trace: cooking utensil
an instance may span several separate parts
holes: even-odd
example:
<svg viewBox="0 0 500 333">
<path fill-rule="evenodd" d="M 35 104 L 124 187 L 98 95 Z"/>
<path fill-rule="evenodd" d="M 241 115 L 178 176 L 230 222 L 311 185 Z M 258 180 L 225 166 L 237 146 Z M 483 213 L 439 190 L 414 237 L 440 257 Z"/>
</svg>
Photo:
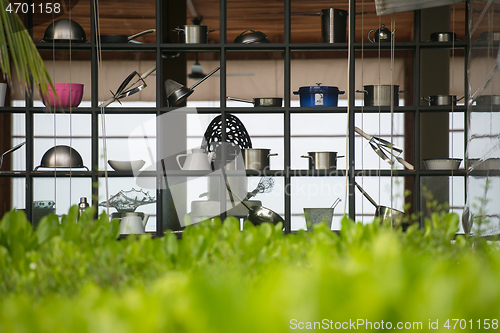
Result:
<svg viewBox="0 0 500 333">
<path fill-rule="evenodd" d="M 334 210 L 337 205 L 341 200 L 340 198 L 337 198 L 332 205 L 328 208 L 303 208 L 306 221 L 307 231 L 313 231 L 313 225 L 323 222 L 327 224 L 327 225 L 330 230 L 333 218 Z"/>
<path fill-rule="evenodd" d="M 456 105 L 456 103 L 464 98 L 464 96 L 458 99 L 456 95 L 432 95 L 430 96 L 421 98 L 429 103 L 429 106 L 447 106 Z"/>
<path fill-rule="evenodd" d="M 337 207 L 335 206 L 339 205 L 337 204 L 341 202 L 341 199 L 339 198 L 338 198 L 332 203 L 333 204 L 329 207 L 334 209 L 335 208 Z"/>
<path fill-rule="evenodd" d="M 338 104 L 338 95 L 346 93 L 345 91 L 341 91 L 335 86 L 321 86 L 321 83 L 316 83 L 316 86 L 306 86 L 300 87 L 298 91 L 293 92 L 294 95 L 299 95 L 300 103 L 300 107 L 320 107 L 329 106 L 336 107 Z"/>
<path fill-rule="evenodd" d="M 346 43 L 346 35 L 347 19 L 348 11 L 339 9 L 331 8 L 327 9 L 322 9 L 321 12 L 313 13 L 294 13 L 290 15 L 295 16 L 321 16 L 321 43 Z"/>
<path fill-rule="evenodd" d="M 391 92 L 392 94 L 392 101 L 394 106 L 399 106 L 399 93 L 405 93 L 406 91 L 399 91 L 399 85 L 364 85 L 362 90 L 356 90 L 357 93 L 364 93 L 364 106 L 391 106 Z"/>
<path fill-rule="evenodd" d="M 470 169 L 479 170 L 500 170 L 500 158 L 489 158 L 485 159 L 467 159 L 466 162 L 466 167 Z"/>
<path fill-rule="evenodd" d="M 402 151 L 404 150 L 392 144 L 392 142 L 383 139 L 379 137 L 373 136 L 370 135 L 366 133 L 359 128 L 358 127 L 354 127 L 355 131 L 366 139 L 372 142 L 383 145 L 388 148 L 400 153 L 404 152 Z"/>
<path fill-rule="evenodd" d="M 399 162 L 405 166 L 408 170 L 414 170 L 414 166 L 399 156 L 403 151 L 402 149 L 394 145 L 390 142 L 379 137 L 375 137 L 368 134 L 363 131 L 359 128 L 355 127 L 355 131 L 369 141 L 371 148 L 385 161 L 391 165 L 394 163 L 390 157 L 385 153 L 387 153 L 393 157 Z M 396 154 L 393 153 L 396 152 Z"/>
<path fill-rule="evenodd" d="M 176 156 L 176 160 L 181 170 L 211 170 L 211 165 L 212 159 L 215 153 L 213 152 L 206 154 L 203 149 L 191 149 L 191 154 L 180 154 Z M 179 158 L 185 157 L 184 163 L 182 165 Z"/>
<path fill-rule="evenodd" d="M 435 33 L 431 33 L 429 42 L 445 42 L 458 41 L 456 33 L 452 32 L 433 32 Z"/>
<path fill-rule="evenodd" d="M 405 214 L 401 211 L 385 206 L 378 205 L 376 201 L 369 196 L 367 192 L 364 191 L 360 185 L 355 182 L 356 186 L 369 202 L 376 207 L 375 216 L 376 217 L 381 217 L 382 221 L 387 219 L 391 219 L 392 221 L 392 225 L 394 225 L 394 221 L 397 220 L 401 220 L 404 215 Z"/>
<path fill-rule="evenodd" d="M 270 43 L 270 42 L 265 34 L 260 31 L 248 30 L 246 30 L 239 35 L 235 38 L 234 43 L 252 44 L 263 43 Z"/>
<path fill-rule="evenodd" d="M 372 43 L 381 42 L 390 42 L 391 40 L 392 34 L 394 34 L 396 30 L 395 28 L 395 30 L 391 32 L 388 28 L 387 29 L 383 23 L 380 28 L 376 30 L 373 30 L 375 29 L 369 31 L 367 36 L 368 40 Z M 374 31 L 374 36 L 373 41 L 370 37 L 370 34 Z"/>
<path fill-rule="evenodd" d="M 194 92 L 194 88 L 211 76 L 221 68 L 219 66 L 211 72 L 202 79 L 197 82 L 189 88 L 173 80 L 169 79 L 166 80 L 165 85 L 166 93 L 168 97 L 167 98 L 168 106 L 172 107 L 176 106 L 181 103 L 186 99 Z"/>
<path fill-rule="evenodd" d="M 279 155 L 276 153 L 270 153 L 270 149 L 246 148 L 243 151 L 243 156 L 245 168 L 247 170 L 262 170 L 270 168 L 270 162 L 269 157 Z"/>
<path fill-rule="evenodd" d="M 116 171 L 132 171 L 141 169 L 144 166 L 145 162 L 144 160 L 122 161 L 114 160 L 108 160 L 108 164 Z"/>
<path fill-rule="evenodd" d="M 121 84 L 115 93 L 110 91 L 113 96 L 109 99 L 98 106 L 101 107 L 105 107 L 114 102 L 114 101 L 118 101 L 120 104 L 120 99 L 127 97 L 143 90 L 147 86 L 144 80 L 152 73 L 156 71 L 156 64 L 153 64 L 147 71 L 140 75 L 137 71 L 132 72 Z M 131 85 L 130 83 L 135 77 L 135 76 L 139 76 Z M 136 86 L 139 82 L 140 84 Z"/>
<path fill-rule="evenodd" d="M 253 103 L 255 108 L 256 107 L 281 107 L 282 105 L 283 98 L 270 97 L 258 98 L 253 98 L 253 100 L 252 101 L 244 99 L 236 98 L 227 96 L 226 99 L 231 100 L 249 103 Z"/>
<path fill-rule="evenodd" d="M 500 105 L 500 95 L 480 95 L 476 100 L 476 106 L 487 106 L 496 105 L 496 106 Z"/>
<path fill-rule="evenodd" d="M 87 167 L 83 165 L 83 160 L 81 156 L 78 151 L 73 148 L 69 146 L 63 145 L 56 145 L 45 152 L 45 153 L 42 157 L 41 162 L 39 166 L 35 167 L 34 171 L 37 171 L 40 167 L 47 168 L 85 168 L 88 172 L 89 170 Z"/>
<path fill-rule="evenodd" d="M 272 177 L 261 177 L 261 178 L 258 184 L 255 189 L 251 192 L 249 192 L 245 198 L 245 200 L 247 200 L 251 198 L 260 193 L 270 193 L 274 186 L 274 178 Z"/>
<path fill-rule="evenodd" d="M 83 98 L 84 90 L 84 84 L 72 83 L 61 83 L 57 82 L 53 83 L 57 97 L 55 96 L 54 91 L 49 83 L 47 83 L 48 92 L 45 94 L 40 93 L 43 102 L 46 107 L 78 107 L 81 102 Z"/>
<path fill-rule="evenodd" d="M 463 159 L 451 158 L 437 158 L 435 159 L 424 159 L 423 162 L 427 170 L 457 170 L 459 167 L 462 160 Z"/>
<path fill-rule="evenodd" d="M 303 155 L 300 157 L 309 159 L 309 170 L 336 170 L 337 166 L 337 158 L 341 158 L 345 156 L 337 156 L 337 152 L 327 151 L 321 152 L 308 152 L 308 155 Z"/>
<path fill-rule="evenodd" d="M 27 142 L 23 142 L 9 149 L 3 153 L 0 157 L 0 168 L 2 167 L 3 161 L 4 156 L 13 152 L 17 150 L 23 146 Z"/>
<path fill-rule="evenodd" d="M 480 34 L 479 40 L 486 41 L 490 40 L 495 41 L 500 41 L 500 31 L 485 31 Z"/>
<path fill-rule="evenodd" d="M 246 219 L 253 223 L 254 225 L 258 225 L 264 223 L 271 223 L 275 225 L 281 222 L 284 227 L 285 222 L 283 218 L 278 214 L 271 210 L 262 206 L 250 206 L 241 199 L 237 194 L 232 191 L 227 178 L 227 175 L 224 168 L 221 168 L 221 170 L 229 195 L 233 208 L 235 207 L 235 204 L 233 196 L 237 198 L 241 203 L 244 206 L 249 210 L 248 214 Z"/>
<path fill-rule="evenodd" d="M 84 30 L 81 25 L 74 21 L 69 19 L 60 19 L 51 23 L 46 29 L 44 34 L 44 38 L 39 40 L 39 42 L 72 42 L 83 43 L 87 42 L 86 35 Z"/>
<path fill-rule="evenodd" d="M 208 40 L 208 33 L 216 31 L 212 30 L 209 31 L 207 26 L 201 25 L 181 25 L 183 26 L 178 26 L 172 31 L 178 32 L 179 43 L 194 44 L 206 44 Z"/>
<path fill-rule="evenodd" d="M 156 29 L 150 29 L 146 30 L 130 36 L 124 35 L 111 34 L 107 35 L 101 35 L 100 38 L 100 42 L 103 43 L 126 43 L 130 42 L 139 43 L 141 42 L 137 42 L 133 40 L 140 36 L 151 33 L 156 31 Z"/>
<path fill-rule="evenodd" d="M 226 184 L 228 191 L 238 199 L 244 207 L 245 206 L 248 210 L 248 214 L 246 219 L 253 223 L 255 225 L 259 225 L 263 223 L 271 223 L 275 225 L 281 222 L 284 226 L 285 222 L 284 219 L 280 215 L 268 208 L 261 206 L 252 206 L 250 207 L 247 203 L 234 193 L 232 191 L 227 182 Z M 232 202 L 234 208 L 234 200 L 230 200 Z M 225 175 L 225 172 L 222 173 Z"/>
<path fill-rule="evenodd" d="M 346 34 L 347 18 L 348 12 L 345 10 L 330 8 L 326 9 L 321 9 L 321 39 L 322 43 L 346 43 Z"/>
<path fill-rule="evenodd" d="M 149 218 L 149 214 L 144 214 L 142 218 L 139 213 L 133 212 L 126 212 L 122 217 L 119 226 L 120 234 L 144 234 L 146 225 Z"/>
</svg>

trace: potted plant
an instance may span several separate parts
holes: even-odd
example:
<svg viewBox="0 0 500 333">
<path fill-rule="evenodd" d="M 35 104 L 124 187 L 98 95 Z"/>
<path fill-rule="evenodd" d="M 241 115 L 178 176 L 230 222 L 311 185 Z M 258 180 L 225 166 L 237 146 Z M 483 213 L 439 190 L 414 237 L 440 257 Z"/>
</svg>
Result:
<svg viewBox="0 0 500 333">
<path fill-rule="evenodd" d="M 9 5 L 8 0 L 0 0 L 0 69 L 3 73 L 4 77 L 8 82 L 12 82 L 13 69 L 17 75 L 19 80 L 27 88 L 28 88 L 31 81 L 35 86 L 39 86 L 43 92 L 48 92 L 47 83 L 52 85 L 52 81 L 41 57 L 31 37 L 28 33 L 19 17 L 14 10 L 10 11 L 6 10 Z M 31 89 L 26 90 L 31 93 Z"/>
</svg>

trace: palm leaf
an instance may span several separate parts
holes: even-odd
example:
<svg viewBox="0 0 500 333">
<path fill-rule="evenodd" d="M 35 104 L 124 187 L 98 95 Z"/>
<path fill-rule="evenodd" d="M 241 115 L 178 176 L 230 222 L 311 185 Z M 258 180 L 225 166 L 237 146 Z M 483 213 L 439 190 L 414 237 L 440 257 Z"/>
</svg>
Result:
<svg viewBox="0 0 500 333">
<path fill-rule="evenodd" d="M 24 85 L 30 93 L 29 85 L 32 81 L 35 86 L 39 86 L 43 94 L 48 91 L 47 82 L 55 92 L 50 76 L 38 51 L 31 38 L 17 14 L 9 12 L 5 10 L 9 2 L 6 0 L 0 0 L 0 68 L 7 80 L 12 82 L 12 67 L 19 79 Z"/>
</svg>

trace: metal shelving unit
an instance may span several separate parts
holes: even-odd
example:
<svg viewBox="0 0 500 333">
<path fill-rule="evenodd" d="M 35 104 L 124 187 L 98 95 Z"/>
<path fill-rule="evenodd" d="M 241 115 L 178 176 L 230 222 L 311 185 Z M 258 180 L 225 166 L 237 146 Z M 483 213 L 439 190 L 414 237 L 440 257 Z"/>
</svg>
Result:
<svg viewBox="0 0 500 333">
<path fill-rule="evenodd" d="M 357 194 L 354 185 L 355 176 L 389 177 L 393 176 L 412 177 L 414 190 L 413 205 L 417 210 L 420 206 L 420 181 L 423 176 L 466 176 L 466 171 L 428 171 L 420 169 L 420 153 L 419 138 L 421 113 L 434 112 L 450 112 L 450 107 L 428 107 L 420 106 L 419 76 L 421 51 L 428 49 L 464 49 L 467 64 L 468 42 L 447 43 L 421 42 L 420 25 L 420 11 L 414 12 L 414 42 L 395 42 L 395 50 L 409 50 L 413 52 L 413 104 L 409 106 L 395 107 L 393 112 L 414 114 L 414 143 L 413 158 L 416 171 L 398 170 L 358 170 L 353 168 L 346 170 L 327 171 L 295 170 L 291 169 L 291 114 L 313 113 L 324 114 L 344 114 L 348 116 L 349 129 L 348 146 L 348 165 L 355 165 L 355 115 L 361 113 L 391 113 L 390 107 L 362 107 L 354 106 L 355 93 L 355 51 L 389 50 L 391 46 L 366 43 L 340 43 L 336 44 L 310 43 L 291 43 L 291 0 L 284 0 L 284 43 L 246 45 L 227 43 L 227 0 L 220 0 L 220 44 L 190 44 L 164 43 L 162 14 L 164 1 L 156 0 L 156 23 L 157 35 L 155 44 L 108 44 L 102 47 L 102 51 L 127 51 L 155 52 L 157 68 L 156 85 L 156 107 L 146 108 L 116 108 L 106 109 L 106 114 L 155 114 L 159 116 L 175 109 L 166 106 L 166 98 L 163 86 L 163 52 L 173 50 L 183 53 L 201 51 L 218 53 L 220 57 L 220 108 L 197 108 L 198 113 L 220 114 L 223 120 L 222 133 L 226 133 L 225 115 L 229 113 L 236 114 L 283 114 L 284 170 L 266 170 L 263 175 L 282 177 L 286 188 L 292 186 L 292 177 L 348 177 L 349 185 L 347 190 L 351 199 Z M 291 78 L 291 52 L 296 51 L 326 51 L 351 51 L 349 79 L 350 96 L 347 107 L 327 108 L 299 108 L 290 106 Z M 226 107 L 226 65 L 227 53 L 232 51 L 276 51 L 284 53 L 284 107 L 260 109 L 249 107 L 240 108 Z M 26 117 L 27 156 L 25 172 L 1 172 L 0 177 L 26 177 L 26 208 L 28 216 L 32 216 L 32 207 L 34 188 L 34 179 L 40 177 L 89 177 L 92 183 L 97 183 L 104 173 L 97 169 L 99 154 L 99 120 L 100 112 L 98 98 L 97 48 L 94 28 L 95 24 L 96 1 L 91 1 L 91 40 L 89 44 L 71 44 L 71 51 L 86 51 L 91 53 L 91 107 L 71 110 L 75 114 L 89 114 L 91 118 L 91 171 L 53 172 L 44 172 L 34 171 L 33 151 L 34 115 L 45 112 L 43 108 L 33 107 L 33 100 L 27 97 L 25 107 L 3 108 L 0 113 L 24 113 Z M 156 192 L 157 198 L 157 235 L 161 236 L 164 232 L 162 220 L 165 216 L 165 195 L 169 194 L 159 186 Z M 291 233 L 292 202 L 290 193 L 284 193 L 285 231 Z M 55 45 L 44 43 L 36 43 L 39 50 L 69 51 L 69 44 L 59 42 Z M 356 15 L 350 15 L 348 20 L 350 39 L 355 40 Z M 155 172 L 146 172 L 144 176 L 157 178 L 157 184 L 163 183 L 163 171 L 159 170 Z M 352 219 L 356 213 L 355 200 L 349 200 L 348 213 Z M 131 173 L 113 171 L 108 173 L 109 177 L 131 177 Z M 168 170 L 173 175 L 191 176 L 197 173 L 192 172 Z M 463 112 L 466 120 L 466 107 L 455 107 L 453 112 Z M 260 172 L 248 171 L 247 176 L 261 176 Z M 356 12 L 356 3 L 352 0 L 350 9 L 352 13 Z M 98 194 L 98 188 L 94 187 L 91 192 L 95 198 Z M 29 16 L 26 21 L 28 30 L 32 34 Z M 467 71 L 463 88 L 467 91 Z M 55 109 L 55 113 L 65 113 L 66 110 Z M 92 205 L 98 205 L 94 198 Z"/>
</svg>

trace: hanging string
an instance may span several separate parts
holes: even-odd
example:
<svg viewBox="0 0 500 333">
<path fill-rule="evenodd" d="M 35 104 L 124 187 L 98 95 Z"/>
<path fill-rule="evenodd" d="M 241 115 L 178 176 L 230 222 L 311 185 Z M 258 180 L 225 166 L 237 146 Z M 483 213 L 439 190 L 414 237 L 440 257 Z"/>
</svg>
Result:
<svg viewBox="0 0 500 333">
<path fill-rule="evenodd" d="M 70 96 L 70 101 L 72 100 L 71 96 L 73 91 L 72 90 L 72 75 L 71 77 L 72 71 L 72 41 L 70 37 L 69 50 L 69 68 L 70 68 L 69 72 L 70 92 L 69 90 Z M 72 147 L 72 108 L 70 103 L 69 114 L 69 146 Z M 71 197 L 72 199 L 72 168 L 70 168 L 69 183 L 69 200 L 70 204 L 72 202 Z M 71 10 L 69 10 L 69 17 L 71 23 Z M 69 0 L 69 8 L 73 8 L 71 6 L 71 0 Z M 70 150 L 70 160 L 71 158 L 72 150 Z"/>
<path fill-rule="evenodd" d="M 348 105 L 347 107 L 347 111 L 346 134 L 346 155 L 349 150 L 348 148 L 349 140 L 349 124 L 350 114 L 353 110 L 350 109 L 349 103 L 351 91 L 350 90 L 350 86 L 348 83 L 347 96 Z M 348 200 L 349 182 L 349 178 L 347 170 L 349 170 L 349 158 L 346 158 L 346 165 L 345 188 L 344 211 L 344 215 L 346 215 L 347 205 Z M 351 49 L 349 46 L 348 51 L 348 59 L 347 74 L 347 78 L 349 78 L 349 74 L 351 69 Z M 348 46 L 353 42 L 351 38 L 352 33 L 353 32 L 349 31 L 348 38 Z M 351 0 L 349 0 L 349 11 L 351 8 Z M 349 18 L 351 14 L 354 15 L 354 13 L 349 13 Z"/>
<path fill-rule="evenodd" d="M 381 83 L 381 39 L 379 35 L 378 40 L 378 84 L 380 87 Z M 380 104 L 382 103 L 377 103 L 378 105 L 378 129 L 379 137 L 381 134 L 381 108 Z M 378 189 L 379 201 L 380 203 L 381 193 L 381 178 L 379 174 L 378 181 Z M 381 24 L 381 18 L 382 17 L 378 16 L 378 25 L 380 30 Z M 381 167 L 381 161 L 382 160 L 378 159 L 378 168 L 380 171 Z M 374 98 L 375 100 L 375 96 L 374 94 Z M 375 35 L 374 38 L 375 40 Z"/>
<path fill-rule="evenodd" d="M 57 122 L 56 113 L 55 102 L 53 106 L 49 103 L 48 109 L 49 107 L 50 112 L 53 112 L 53 118 L 54 126 L 53 128 L 54 148 L 57 144 L 57 137 L 56 139 L 57 133 L 56 128 Z M 54 83 L 55 81 L 56 74 L 55 71 L 56 66 L 55 55 L 55 44 L 53 41 L 52 46 L 52 55 L 53 69 L 53 73 Z M 54 201 L 57 202 L 57 170 L 58 169 L 54 168 Z M 53 11 L 52 16 L 52 20 L 54 23 L 55 16 Z"/>
<path fill-rule="evenodd" d="M 451 153 L 453 158 L 454 152 L 454 106 L 453 95 L 449 94 L 452 100 L 451 107 Z M 452 38 L 452 45 L 451 74 L 451 83 L 452 83 L 450 88 L 453 89 L 453 83 L 455 82 L 454 77 L 454 73 L 455 65 L 454 67 L 455 53 L 455 38 Z M 451 167 L 451 207 L 454 207 L 454 171 Z M 455 6 L 452 6 L 452 35 L 455 36 Z"/>
<path fill-rule="evenodd" d="M 365 14 L 364 5 L 364 0 L 362 0 L 361 30 L 362 31 L 361 46 L 361 85 L 363 88 L 363 92 L 364 90 L 364 37 L 363 39 L 364 33 L 364 12 Z M 361 109 L 361 125 L 364 130 L 364 104 L 363 102 Z M 364 172 L 364 149 L 361 149 L 361 168 L 363 174 Z M 363 213 L 364 211 L 364 200 L 362 200 L 361 203 L 361 212 Z M 364 189 L 364 177 L 362 177 L 361 180 L 362 185 L 361 185 Z M 364 225 L 364 217 L 362 213 L 362 222 Z"/>
<path fill-rule="evenodd" d="M 390 107 L 390 120 L 391 118 L 390 127 L 390 141 L 394 142 L 394 95 L 394 78 L 395 46 L 395 34 L 392 32 L 395 32 L 395 14 L 391 14 L 391 22 L 390 35 L 391 39 L 390 44 L 391 49 L 390 52 L 390 70 L 391 74 L 390 79 L 390 96 L 391 100 Z M 393 207 L 394 190 L 393 183 L 394 183 L 393 166 L 391 166 L 390 173 L 390 180 L 391 208 Z M 391 159 L 392 161 L 393 147 L 391 144 Z M 398 106 L 399 104 L 399 100 L 397 100 Z M 392 216 L 392 209 L 391 213 Z"/>
<path fill-rule="evenodd" d="M 94 23 L 95 21 L 95 37 L 97 49 L 98 76 L 98 87 L 99 85 L 98 94 L 98 100 L 101 101 L 105 99 L 102 96 L 102 90 L 103 84 L 102 79 L 103 75 L 102 58 L 102 46 L 100 38 L 100 21 L 98 13 L 99 4 L 99 0 L 95 0 Z M 105 186 L 106 206 L 106 212 L 109 216 L 109 184 L 108 180 L 107 155 L 106 136 L 105 115 L 105 111 L 104 106 L 100 106 L 101 126 L 102 133 L 103 139 L 103 147 L 104 169 Z"/>
</svg>

